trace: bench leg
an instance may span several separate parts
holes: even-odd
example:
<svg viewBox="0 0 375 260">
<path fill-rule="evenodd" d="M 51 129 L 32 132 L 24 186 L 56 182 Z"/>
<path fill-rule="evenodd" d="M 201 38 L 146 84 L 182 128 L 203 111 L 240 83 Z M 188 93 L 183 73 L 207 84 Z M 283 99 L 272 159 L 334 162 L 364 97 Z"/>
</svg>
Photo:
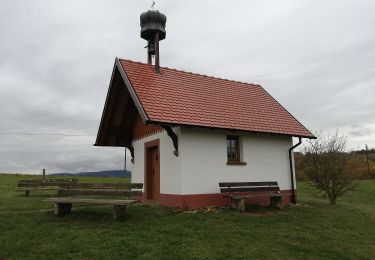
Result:
<svg viewBox="0 0 375 260">
<path fill-rule="evenodd" d="M 26 197 L 30 196 L 30 190 L 25 190 L 25 196 L 28 196 Z"/>
<path fill-rule="evenodd" d="M 245 212 L 245 199 L 243 198 L 237 199 L 231 198 L 231 208 L 234 209 L 235 209 L 241 212 Z"/>
<path fill-rule="evenodd" d="M 68 214 L 72 213 L 71 212 L 72 204 L 66 203 L 56 203 L 55 206 L 54 210 L 54 214 L 57 216 L 62 216 Z"/>
<path fill-rule="evenodd" d="M 64 190 L 60 190 L 60 188 L 57 192 L 57 196 L 66 196 L 67 195 L 65 191 Z"/>
<path fill-rule="evenodd" d="M 280 209 L 282 209 L 282 197 L 281 195 L 279 196 L 271 196 L 270 199 L 270 205 L 275 208 Z"/>
<path fill-rule="evenodd" d="M 114 205 L 113 208 L 113 218 L 117 220 L 123 219 L 126 215 L 127 210 L 127 206 L 121 205 Z"/>
</svg>

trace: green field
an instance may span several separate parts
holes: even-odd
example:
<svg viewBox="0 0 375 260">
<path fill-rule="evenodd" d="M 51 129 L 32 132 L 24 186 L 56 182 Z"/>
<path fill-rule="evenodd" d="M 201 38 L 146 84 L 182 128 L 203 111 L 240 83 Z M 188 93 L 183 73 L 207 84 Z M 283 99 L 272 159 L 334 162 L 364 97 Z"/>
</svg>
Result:
<svg viewBox="0 0 375 260">
<path fill-rule="evenodd" d="M 357 191 L 340 200 L 337 206 L 331 206 L 325 201 L 314 198 L 312 190 L 304 183 L 298 183 L 299 191 L 300 205 L 280 212 L 262 209 L 255 209 L 249 213 L 240 213 L 224 210 L 213 212 L 181 213 L 153 206 L 133 206 L 129 208 L 129 215 L 125 221 L 119 222 L 112 220 L 112 210 L 108 207 L 97 207 L 73 208 L 73 215 L 61 217 L 52 216 L 52 204 L 41 202 L 45 197 L 53 196 L 53 192 L 40 192 L 26 198 L 20 193 L 15 191 L 17 179 L 25 178 L 24 176 L 0 175 L 0 258 L 11 259 L 375 259 L 375 181 L 362 181 Z M 127 181 L 126 179 L 96 178 L 79 178 L 85 181 Z"/>
</svg>

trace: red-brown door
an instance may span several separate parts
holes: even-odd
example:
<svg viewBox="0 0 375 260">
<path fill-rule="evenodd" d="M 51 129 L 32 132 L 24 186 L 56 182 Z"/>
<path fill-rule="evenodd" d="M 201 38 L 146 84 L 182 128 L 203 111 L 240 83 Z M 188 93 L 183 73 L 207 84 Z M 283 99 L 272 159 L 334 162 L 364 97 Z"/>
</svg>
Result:
<svg viewBox="0 0 375 260">
<path fill-rule="evenodd" d="M 149 199 L 157 201 L 159 197 L 160 193 L 160 173 L 159 152 L 159 147 L 157 146 L 152 146 L 154 147 L 149 147 L 147 150 L 147 176 L 148 182 L 147 193 L 148 191 L 147 199 Z"/>
</svg>

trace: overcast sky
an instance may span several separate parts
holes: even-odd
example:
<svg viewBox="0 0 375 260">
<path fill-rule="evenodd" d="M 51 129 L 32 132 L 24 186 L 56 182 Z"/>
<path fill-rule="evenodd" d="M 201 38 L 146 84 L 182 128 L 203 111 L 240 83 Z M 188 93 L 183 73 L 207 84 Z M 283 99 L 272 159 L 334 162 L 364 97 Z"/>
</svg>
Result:
<svg viewBox="0 0 375 260">
<path fill-rule="evenodd" d="M 194 1 L 158 0 L 155 7 L 167 16 L 167 38 L 161 42 L 161 65 L 209 75 L 260 84 L 309 129 L 313 132 L 320 129 L 339 130 L 349 137 L 350 148 L 363 148 L 365 144 L 375 149 L 375 1 L 354 0 L 320 1 L 313 0 L 277 1 L 208 1 L 198 0 Z M 124 148 L 93 147 L 109 83 L 115 57 L 123 58 L 146 62 L 146 42 L 140 38 L 139 14 L 149 8 L 151 0 L 116 0 L 26 1 L 2 0 L 0 7 L 0 172 L 40 173 L 43 167 L 49 172 L 71 172 L 116 169 L 122 169 L 124 162 Z M 65 134 L 80 136 L 38 135 L 23 135 L 14 133 Z"/>
</svg>

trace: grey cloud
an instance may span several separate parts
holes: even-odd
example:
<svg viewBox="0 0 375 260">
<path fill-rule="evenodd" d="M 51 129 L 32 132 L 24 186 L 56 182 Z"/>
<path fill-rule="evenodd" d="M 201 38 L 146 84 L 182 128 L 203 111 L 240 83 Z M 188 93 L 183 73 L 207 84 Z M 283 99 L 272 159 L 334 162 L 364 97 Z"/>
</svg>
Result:
<svg viewBox="0 0 375 260">
<path fill-rule="evenodd" d="M 349 133 L 351 136 L 360 137 L 371 136 L 369 135 L 375 134 L 375 128 L 372 128 L 368 126 L 351 126 L 352 130 L 349 131 Z"/>
</svg>

